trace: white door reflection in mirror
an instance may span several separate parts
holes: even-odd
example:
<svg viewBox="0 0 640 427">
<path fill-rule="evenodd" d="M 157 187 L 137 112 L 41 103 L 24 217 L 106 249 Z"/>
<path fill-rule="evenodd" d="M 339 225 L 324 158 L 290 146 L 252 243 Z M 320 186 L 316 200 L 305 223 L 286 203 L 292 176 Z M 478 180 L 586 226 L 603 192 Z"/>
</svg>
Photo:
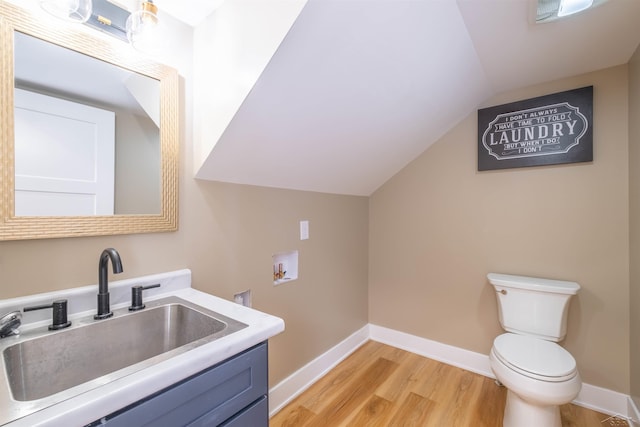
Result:
<svg viewBox="0 0 640 427">
<path fill-rule="evenodd" d="M 115 114 L 110 111 L 29 91 L 15 89 L 15 216 L 63 216 L 112 215 L 114 211 L 114 168 Z"/>
<path fill-rule="evenodd" d="M 160 214 L 162 187 L 161 179 L 160 108 L 161 104 L 159 80 L 101 60 L 96 58 L 20 32 L 15 32 L 14 87 L 110 111 L 115 113 L 115 160 L 112 208 L 110 212 L 98 206 L 95 212 L 89 209 L 89 198 L 62 192 L 56 198 L 60 203 L 55 205 L 52 198 L 49 212 L 42 203 L 36 212 L 27 214 L 21 205 L 27 194 L 15 195 L 15 216 L 71 216 Z M 80 215 L 76 208 L 63 205 L 71 201 L 82 204 L 84 209 Z"/>
</svg>

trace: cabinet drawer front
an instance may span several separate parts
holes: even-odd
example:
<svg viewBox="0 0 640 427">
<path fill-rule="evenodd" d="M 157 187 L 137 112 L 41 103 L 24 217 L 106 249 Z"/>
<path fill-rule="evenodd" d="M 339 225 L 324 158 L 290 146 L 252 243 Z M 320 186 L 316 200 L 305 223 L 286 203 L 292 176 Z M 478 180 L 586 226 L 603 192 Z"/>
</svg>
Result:
<svg viewBox="0 0 640 427">
<path fill-rule="evenodd" d="M 267 396 L 262 396 L 259 400 L 250 405 L 250 406 L 223 423 L 219 425 L 212 414 L 207 414 L 188 426 L 189 427 L 213 427 L 217 426 L 222 427 L 269 427 L 268 400 Z"/>
<path fill-rule="evenodd" d="M 121 426 L 125 427 L 151 425 L 155 427 L 165 426 L 169 427 L 184 426 L 196 420 L 205 414 L 211 425 L 218 425 L 268 393 L 267 346 L 266 342 L 254 347 L 154 395 L 149 398 L 134 404 L 102 420 L 102 424 L 92 424 L 113 427 Z"/>
</svg>

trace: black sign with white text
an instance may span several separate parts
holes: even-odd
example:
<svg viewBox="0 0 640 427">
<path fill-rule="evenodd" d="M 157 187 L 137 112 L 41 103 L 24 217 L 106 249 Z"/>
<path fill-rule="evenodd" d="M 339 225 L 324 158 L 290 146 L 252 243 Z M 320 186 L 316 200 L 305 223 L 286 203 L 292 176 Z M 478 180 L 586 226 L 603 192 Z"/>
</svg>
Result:
<svg viewBox="0 0 640 427">
<path fill-rule="evenodd" d="M 593 131 L 592 127 L 593 115 L 593 86 L 573 90 L 478 110 L 478 171 L 579 162 L 589 162 L 593 160 Z"/>
</svg>

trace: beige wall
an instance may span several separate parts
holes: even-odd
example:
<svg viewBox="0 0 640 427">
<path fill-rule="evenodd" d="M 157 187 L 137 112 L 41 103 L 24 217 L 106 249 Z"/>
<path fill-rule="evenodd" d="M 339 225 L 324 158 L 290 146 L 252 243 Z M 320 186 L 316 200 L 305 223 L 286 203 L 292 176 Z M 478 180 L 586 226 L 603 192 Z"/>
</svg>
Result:
<svg viewBox="0 0 640 427">
<path fill-rule="evenodd" d="M 108 277 L 112 280 L 185 268 L 192 269 L 194 287 L 226 299 L 233 299 L 233 293 L 252 289 L 253 307 L 285 319 L 286 331 L 270 341 L 270 382 L 274 385 L 363 326 L 367 323 L 367 199 L 363 197 L 340 196 L 197 181 L 183 175 L 180 229 L 177 233 L 12 242 L 0 242 L 0 299 L 97 283 L 98 256 L 104 247 L 115 247 L 123 257 L 124 274 Z M 277 286 L 273 285 L 271 257 L 276 252 L 299 250 L 299 279 Z M 310 220 L 310 240 L 299 241 L 299 220 Z"/>
<path fill-rule="evenodd" d="M 629 149 L 630 187 L 630 309 L 631 316 L 630 331 L 630 374 L 631 388 L 630 393 L 635 403 L 636 407 L 640 408 L 640 269 L 640 265 L 637 261 L 640 256 L 640 46 L 636 51 L 629 65 Z"/>
<path fill-rule="evenodd" d="M 255 308 L 283 318 L 286 324 L 286 331 L 270 341 L 270 363 L 271 385 L 277 383 L 363 326 L 367 323 L 367 198 L 340 196 L 206 182 L 198 182 L 183 176 L 189 183 L 182 186 L 180 231 L 175 233 L 13 242 L 0 242 L 0 299 L 97 283 L 98 256 L 104 247 L 115 247 L 122 256 L 125 273 L 116 276 L 110 275 L 110 280 L 132 277 L 184 268 L 192 269 L 194 287 L 226 299 L 233 299 L 233 293 L 251 289 Z M 290 250 L 299 250 L 299 280 L 273 286 L 271 254 Z M 299 221 L 304 219 L 310 221 L 310 240 L 299 241 Z"/>
<path fill-rule="evenodd" d="M 149 116 L 126 114 L 116 115 L 115 181 L 114 210 L 115 214 L 158 214 L 161 210 L 161 182 L 160 166 L 161 162 L 160 149 L 159 130 Z"/>
<path fill-rule="evenodd" d="M 611 69 L 508 93 L 491 100 L 486 106 L 494 105 L 590 85 L 594 86 L 594 162 L 590 163 L 483 172 L 477 172 L 477 116 L 473 113 L 378 190 L 370 199 L 369 319 L 372 323 L 485 354 L 489 352 L 494 337 L 502 332 L 498 322 L 495 295 L 486 279 L 486 273 L 495 272 L 574 280 L 581 284 L 582 290 L 572 302 L 569 315 L 568 336 L 563 344 L 576 358 L 584 382 L 625 393 L 629 392 L 629 292 L 627 66 Z"/>
<path fill-rule="evenodd" d="M 252 289 L 253 307 L 284 318 L 286 326 L 285 332 L 270 340 L 270 363 L 271 385 L 275 384 L 367 324 L 367 279 L 368 205 L 367 198 L 323 194 L 198 181 L 189 196 L 187 224 L 182 228 L 188 234 L 187 257 L 189 267 L 193 269 L 193 284 L 197 288 L 231 300 L 234 293 Z M 299 250 L 299 279 L 273 287 L 272 254 Z M 299 220 L 309 220 L 310 240 L 299 241 Z"/>
<path fill-rule="evenodd" d="M 235 292 L 252 289 L 254 307 L 284 318 L 287 330 L 270 341 L 270 383 L 274 385 L 363 326 L 367 323 L 368 199 L 363 197 L 342 196 L 196 181 L 190 160 L 193 156 L 191 141 L 193 133 L 191 46 L 192 30 L 175 22 L 173 42 L 181 48 L 172 50 L 176 56 L 164 58 L 165 62 L 179 70 L 182 81 L 180 203 L 179 232 L 168 233 L 64 239 L 0 242 L 0 299 L 62 289 L 97 284 L 98 257 L 105 247 L 115 247 L 123 258 L 124 273 L 109 278 L 113 280 L 185 268 L 193 269 L 193 287 L 230 300 Z M 271 259 L 273 252 L 299 250 L 299 280 L 273 287 Z M 300 220 L 310 220 L 310 239 L 302 242 L 298 237 Z"/>
</svg>

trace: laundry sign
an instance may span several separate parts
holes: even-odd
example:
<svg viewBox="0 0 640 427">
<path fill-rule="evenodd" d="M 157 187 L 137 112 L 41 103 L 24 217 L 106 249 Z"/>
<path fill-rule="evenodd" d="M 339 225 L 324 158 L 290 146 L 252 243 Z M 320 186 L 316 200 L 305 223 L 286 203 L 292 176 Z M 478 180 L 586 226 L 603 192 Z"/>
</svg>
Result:
<svg viewBox="0 0 640 427">
<path fill-rule="evenodd" d="M 580 162 L 589 162 L 593 160 L 592 124 L 593 118 L 593 86 L 577 89 L 478 110 L 478 171 Z"/>
</svg>

